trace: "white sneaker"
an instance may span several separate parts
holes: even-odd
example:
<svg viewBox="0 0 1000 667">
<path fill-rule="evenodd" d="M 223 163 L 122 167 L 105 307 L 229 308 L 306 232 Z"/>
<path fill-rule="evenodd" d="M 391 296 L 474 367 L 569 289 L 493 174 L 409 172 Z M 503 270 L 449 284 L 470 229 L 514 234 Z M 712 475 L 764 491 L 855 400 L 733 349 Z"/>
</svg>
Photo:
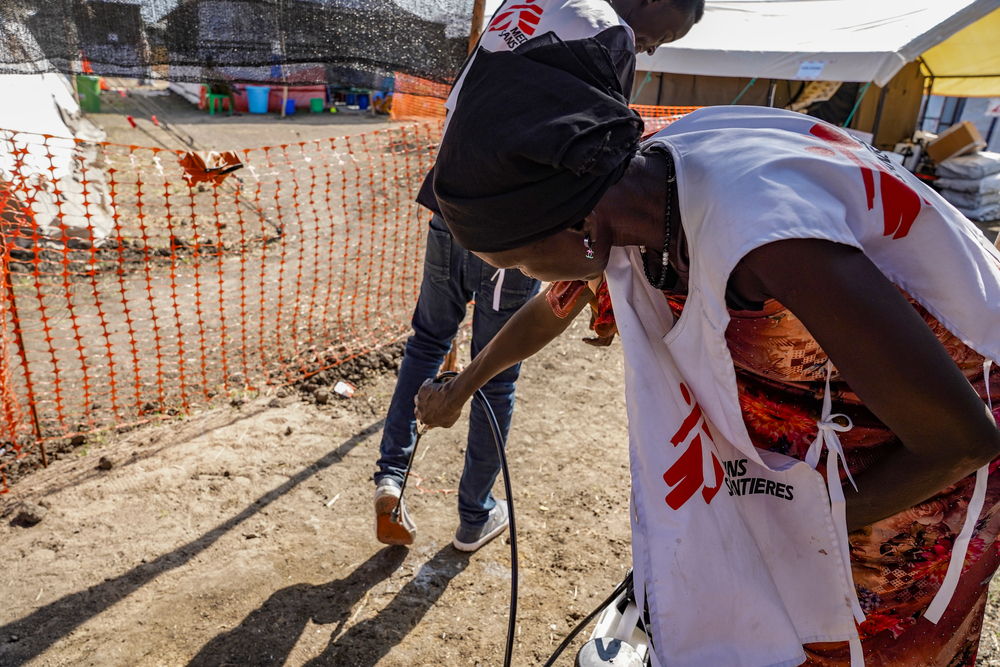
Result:
<svg viewBox="0 0 1000 667">
<path fill-rule="evenodd" d="M 453 546 L 457 549 L 464 552 L 474 552 L 503 532 L 509 524 L 508 506 L 506 500 L 497 500 L 495 506 L 491 511 L 487 520 L 483 526 L 474 528 L 460 525 L 453 541 Z"/>
</svg>

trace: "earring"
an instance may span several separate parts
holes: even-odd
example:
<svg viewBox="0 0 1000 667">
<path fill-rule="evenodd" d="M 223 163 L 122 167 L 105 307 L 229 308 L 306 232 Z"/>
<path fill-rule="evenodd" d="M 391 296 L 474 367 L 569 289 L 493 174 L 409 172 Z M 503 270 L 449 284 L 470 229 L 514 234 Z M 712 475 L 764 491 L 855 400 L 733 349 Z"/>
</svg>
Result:
<svg viewBox="0 0 1000 667">
<path fill-rule="evenodd" d="M 585 246 L 586 250 L 585 255 L 586 259 L 590 260 L 594 259 L 595 255 L 593 247 L 593 240 L 592 242 L 589 232 L 584 237 L 583 242 Z"/>
</svg>

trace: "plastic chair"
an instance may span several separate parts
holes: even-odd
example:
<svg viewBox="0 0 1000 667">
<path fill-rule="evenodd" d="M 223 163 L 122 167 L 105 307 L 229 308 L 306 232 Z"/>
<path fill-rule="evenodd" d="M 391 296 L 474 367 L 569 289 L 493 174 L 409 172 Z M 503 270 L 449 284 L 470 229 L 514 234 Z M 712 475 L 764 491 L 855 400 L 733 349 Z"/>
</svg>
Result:
<svg viewBox="0 0 1000 667">
<path fill-rule="evenodd" d="M 206 106 L 210 115 L 214 115 L 216 110 L 216 103 L 218 103 L 218 109 L 221 113 L 222 109 L 227 109 L 228 115 L 232 115 L 234 106 L 233 94 L 218 94 L 207 92 L 205 96 L 206 102 Z"/>
</svg>

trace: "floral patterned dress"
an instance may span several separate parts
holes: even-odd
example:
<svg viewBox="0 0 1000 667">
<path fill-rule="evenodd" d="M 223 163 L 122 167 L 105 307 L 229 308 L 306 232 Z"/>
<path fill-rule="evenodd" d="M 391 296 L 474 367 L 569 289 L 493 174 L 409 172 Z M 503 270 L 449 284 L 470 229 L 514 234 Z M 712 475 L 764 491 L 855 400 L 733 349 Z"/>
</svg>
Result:
<svg viewBox="0 0 1000 667">
<path fill-rule="evenodd" d="M 969 547 L 961 580 L 947 611 L 936 626 L 921 617 L 947 573 L 952 544 L 961 529 L 975 480 L 971 475 L 916 506 L 849 535 L 854 579 L 867 620 L 859 627 L 867 666 L 974 667 L 990 579 L 1000 563 L 1000 474 L 991 474 L 984 506 Z M 768 301 L 760 312 L 732 311 L 726 337 L 736 369 L 743 418 L 754 446 L 802 459 L 816 436 L 826 375 L 827 356 L 798 319 L 777 301 Z M 857 475 L 898 444 L 896 436 L 864 406 L 834 371 L 832 385 L 833 412 L 849 415 L 855 427 L 840 435 L 851 473 Z M 994 366 L 989 378 L 984 377 L 984 359 L 961 342 L 911 299 L 912 303 L 983 399 L 991 395 L 994 414 L 1000 424 L 1000 368 Z M 850 659 L 847 643 L 807 644 L 808 666 L 849 665 Z M 614 321 L 606 286 L 602 282 L 589 287 L 598 295 L 591 322 L 599 338 L 614 335 Z M 588 288 L 584 283 L 554 283 L 547 299 L 556 315 L 565 316 Z M 683 298 L 668 296 L 670 307 L 678 317 L 684 308 Z M 1000 458 L 991 464 L 991 473 L 1000 465 Z"/>
</svg>

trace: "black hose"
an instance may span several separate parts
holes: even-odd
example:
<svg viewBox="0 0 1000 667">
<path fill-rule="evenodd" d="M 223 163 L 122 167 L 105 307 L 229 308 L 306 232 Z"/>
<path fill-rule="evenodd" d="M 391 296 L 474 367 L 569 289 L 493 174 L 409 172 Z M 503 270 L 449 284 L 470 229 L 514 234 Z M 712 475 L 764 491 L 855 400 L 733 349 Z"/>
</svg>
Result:
<svg viewBox="0 0 1000 667">
<path fill-rule="evenodd" d="M 517 598 L 518 588 L 518 559 L 515 518 L 512 490 L 504 443 L 496 417 L 482 390 L 477 390 L 474 395 L 480 402 L 487 414 L 489 423 L 494 437 L 501 466 L 508 509 L 509 533 L 511 560 L 511 587 L 507 634 L 504 663 L 504 667 L 510 667 L 511 663 L 516 625 Z"/>
<path fill-rule="evenodd" d="M 502 472 L 508 507 L 509 535 L 511 559 L 511 586 L 507 634 L 503 667 L 510 667 L 511 663 L 516 625 L 519 565 L 518 560 L 516 528 L 512 488 L 505 451 L 505 444 L 494 412 L 482 390 L 477 389 L 474 396 L 485 410 L 497 450 Z M 571 631 L 546 662 L 543 667 L 551 667 L 562 653 L 587 625 L 605 608 L 632 585 L 633 575 L 631 569 L 626 576 L 615 588 L 607 598 L 603 601 Z M 423 430 L 418 430 L 416 441 L 408 463 L 401 490 L 400 499 L 413 462 L 417 444 L 423 434 Z M 459 375 L 453 371 L 446 371 L 436 376 L 435 383 Z"/>
<path fill-rule="evenodd" d="M 607 598 L 603 601 L 586 617 L 580 621 L 574 629 L 570 632 L 545 663 L 543 667 L 551 667 L 562 653 L 583 629 L 605 608 L 609 605 L 632 584 L 633 573 L 629 571 L 625 578 L 618 585 Z"/>
<path fill-rule="evenodd" d="M 518 559 L 515 516 L 512 489 L 508 465 L 505 453 L 505 444 L 495 414 L 484 393 L 480 389 L 475 392 L 474 396 L 485 410 L 496 447 L 502 471 L 508 510 L 509 536 L 511 560 L 511 586 L 505 655 L 503 663 L 504 667 L 510 667 L 511 663 L 516 625 L 518 582 Z M 446 371 L 437 376 L 435 383 L 457 375 L 455 371 Z M 416 448 L 415 442 L 401 490 L 401 497 Z M 422 432 L 418 431 L 418 442 Z"/>
</svg>

